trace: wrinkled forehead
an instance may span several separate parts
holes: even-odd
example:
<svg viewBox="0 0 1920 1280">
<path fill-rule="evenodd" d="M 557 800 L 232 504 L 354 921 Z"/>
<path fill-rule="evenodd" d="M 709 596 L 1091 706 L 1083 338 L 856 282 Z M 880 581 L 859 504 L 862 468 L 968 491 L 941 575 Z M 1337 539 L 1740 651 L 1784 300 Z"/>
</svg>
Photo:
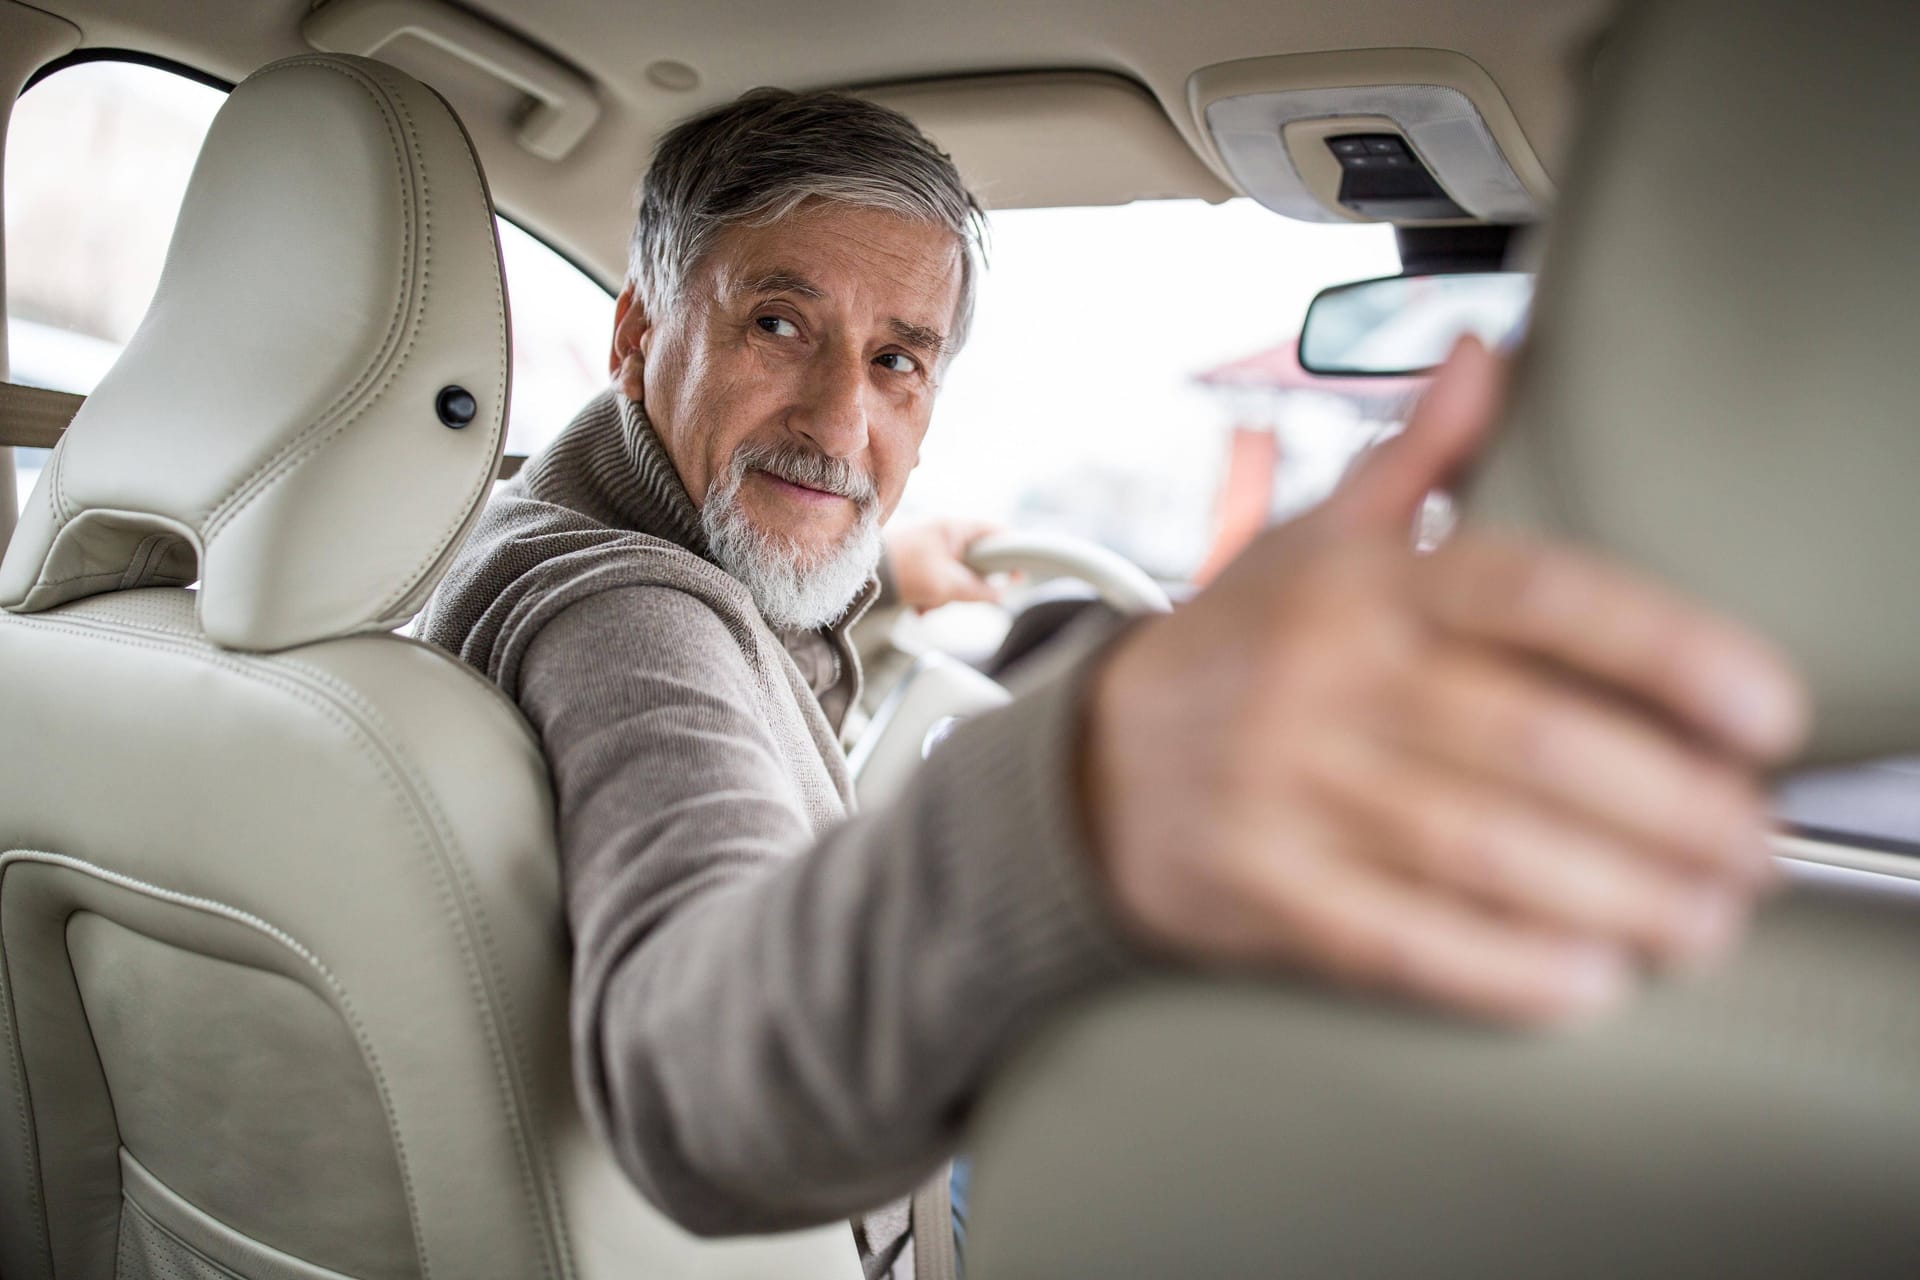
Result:
<svg viewBox="0 0 1920 1280">
<path fill-rule="evenodd" d="M 967 254 L 962 238 L 943 225 L 878 209 L 824 202 L 810 202 L 767 224 L 740 223 L 721 230 L 695 270 L 695 278 L 722 304 L 750 303 L 755 298 L 782 295 L 826 305 L 855 318 L 866 312 L 879 322 L 900 321 L 950 338 L 966 281 Z"/>
</svg>

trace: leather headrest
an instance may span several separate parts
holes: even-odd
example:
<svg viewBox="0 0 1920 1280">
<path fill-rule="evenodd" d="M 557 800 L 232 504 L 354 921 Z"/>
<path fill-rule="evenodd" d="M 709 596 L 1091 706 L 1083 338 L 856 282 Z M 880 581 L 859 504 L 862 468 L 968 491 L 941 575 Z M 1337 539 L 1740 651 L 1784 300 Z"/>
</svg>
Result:
<svg viewBox="0 0 1920 1280">
<path fill-rule="evenodd" d="M 124 353 L 83 406 L 44 470 L 0 567 L 0 607 L 30 612 L 103 591 L 201 581 L 197 609 L 207 637 L 229 648 L 272 651 L 332 636 L 399 625 L 424 601 L 488 495 L 503 443 L 509 365 L 505 300 L 490 201 L 473 151 L 456 117 L 431 90 L 391 68 L 362 58 L 303 56 L 270 65 L 239 86 L 215 118 L 193 173 L 154 300 Z"/>
<path fill-rule="evenodd" d="M 1837 761 L 1920 747 L 1920 501 L 1920 162 L 1920 7 L 1907 0 L 1667 0 L 1634 9 L 1600 59 L 1603 77 L 1555 226 L 1507 425 L 1467 499 L 1474 517 L 1566 535 L 1642 566 L 1773 636 L 1801 666 L 1815 691 L 1816 726 L 1807 761 Z"/>
</svg>

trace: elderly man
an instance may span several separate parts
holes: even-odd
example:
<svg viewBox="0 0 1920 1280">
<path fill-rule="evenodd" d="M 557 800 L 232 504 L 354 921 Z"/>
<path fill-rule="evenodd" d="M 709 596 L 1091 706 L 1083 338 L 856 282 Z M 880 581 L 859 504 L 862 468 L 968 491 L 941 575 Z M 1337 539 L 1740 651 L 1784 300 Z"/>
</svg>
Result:
<svg viewBox="0 0 1920 1280">
<path fill-rule="evenodd" d="M 424 632 L 496 680 L 527 714 L 551 761 L 576 958 L 573 1031 L 580 1092 L 593 1121 L 648 1197 L 695 1232 L 760 1232 L 852 1216 L 872 1273 L 903 1270 L 901 1221 L 875 1209 L 904 1194 L 952 1155 L 986 1074 L 1050 1009 L 1150 963 L 1285 967 L 1512 1023 L 1567 1022 L 1619 1002 L 1642 970 L 1722 953 L 1770 875 L 1757 771 L 1793 744 L 1802 718 L 1797 685 L 1761 643 L 1615 570 L 1557 551 L 1468 536 L 1416 557 L 1406 534 L 1421 499 L 1471 459 L 1498 404 L 1497 362 L 1471 344 L 1456 352 L 1404 435 L 1371 456 L 1324 508 L 1263 538 L 1200 597 L 1173 615 L 1124 630 L 1056 682 L 957 730 L 894 805 L 855 817 L 839 733 L 861 679 L 847 630 L 876 599 L 881 525 L 900 497 L 973 306 L 979 212 L 947 159 L 899 115 L 849 97 L 756 91 L 667 134 L 647 174 L 612 342 L 613 383 L 495 501 L 429 611 Z M 910 556 L 915 574 L 979 588 L 934 536 Z"/>
</svg>

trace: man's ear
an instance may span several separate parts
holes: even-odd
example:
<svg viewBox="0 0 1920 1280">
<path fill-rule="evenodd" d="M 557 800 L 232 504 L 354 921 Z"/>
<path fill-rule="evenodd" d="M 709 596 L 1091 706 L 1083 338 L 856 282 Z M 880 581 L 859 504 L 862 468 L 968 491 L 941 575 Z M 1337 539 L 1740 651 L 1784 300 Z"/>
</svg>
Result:
<svg viewBox="0 0 1920 1280">
<path fill-rule="evenodd" d="M 628 282 L 617 299 L 609 363 L 610 374 L 628 397 L 638 402 L 644 400 L 645 345 L 643 340 L 650 326 L 645 305 L 639 297 L 634 282 Z"/>
</svg>

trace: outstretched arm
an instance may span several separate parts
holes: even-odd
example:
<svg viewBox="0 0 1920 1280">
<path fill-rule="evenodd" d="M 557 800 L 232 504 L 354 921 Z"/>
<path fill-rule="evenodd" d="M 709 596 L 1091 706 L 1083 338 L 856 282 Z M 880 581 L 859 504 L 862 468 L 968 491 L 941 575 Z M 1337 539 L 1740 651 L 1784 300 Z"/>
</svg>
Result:
<svg viewBox="0 0 1920 1280">
<path fill-rule="evenodd" d="M 895 805 L 816 834 L 766 722 L 746 656 L 715 613 L 692 597 L 657 587 L 606 590 L 566 609 L 537 635 L 520 669 L 518 697 L 546 746 L 555 783 L 575 951 L 574 1045 L 584 1104 L 635 1182 L 683 1225 L 705 1234 L 760 1232 L 840 1218 L 901 1196 L 953 1152 L 969 1102 L 990 1067 L 1045 1010 L 1128 966 L 1128 958 L 1100 907 L 1070 794 L 1078 690 L 1069 683 L 960 729 Z"/>
</svg>

